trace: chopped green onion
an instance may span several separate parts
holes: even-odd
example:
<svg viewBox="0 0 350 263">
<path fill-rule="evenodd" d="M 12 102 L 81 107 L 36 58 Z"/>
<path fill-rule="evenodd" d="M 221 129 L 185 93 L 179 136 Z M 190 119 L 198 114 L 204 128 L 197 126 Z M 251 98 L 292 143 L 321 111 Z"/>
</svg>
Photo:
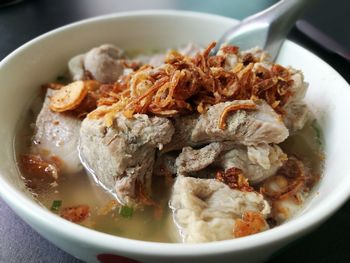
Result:
<svg viewBox="0 0 350 263">
<path fill-rule="evenodd" d="M 62 83 L 63 83 L 67 82 L 67 78 L 65 76 L 59 75 L 61 76 L 57 76 L 56 81 Z"/>
<path fill-rule="evenodd" d="M 314 120 L 312 123 L 312 127 L 314 130 L 315 131 L 316 139 L 319 145 L 322 145 L 322 132 L 320 127 L 317 122 L 317 120 Z"/>
<path fill-rule="evenodd" d="M 57 212 L 60 208 L 62 204 L 62 200 L 54 200 L 51 207 L 51 211 Z"/>
<path fill-rule="evenodd" d="M 126 206 L 122 206 L 121 208 L 120 206 L 119 213 L 120 215 L 125 218 L 129 218 L 132 217 L 133 213 L 133 208 L 131 207 Z"/>
</svg>

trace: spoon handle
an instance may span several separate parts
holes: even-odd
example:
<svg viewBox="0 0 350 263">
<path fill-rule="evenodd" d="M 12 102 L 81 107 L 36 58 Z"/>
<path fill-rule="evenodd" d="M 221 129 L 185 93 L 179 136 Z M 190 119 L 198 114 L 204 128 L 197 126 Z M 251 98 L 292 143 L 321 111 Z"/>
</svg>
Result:
<svg viewBox="0 0 350 263">
<path fill-rule="evenodd" d="M 320 46 L 322 47 L 329 52 L 337 54 L 343 58 L 350 62 L 350 50 L 344 46 L 343 46 L 334 39 L 317 28 L 308 22 L 304 20 L 299 20 L 296 24 L 297 29 Z"/>
<path fill-rule="evenodd" d="M 290 25 L 295 23 L 297 17 L 300 16 L 303 11 L 308 6 L 315 0 L 280 0 L 280 1 L 268 8 L 256 14 L 251 16 L 243 21 L 249 21 L 253 19 L 257 19 L 272 23 L 277 22 L 283 22 L 283 26 Z"/>
<path fill-rule="evenodd" d="M 299 17 L 314 0 L 282 0 L 269 8 L 247 19 L 247 22 L 252 21 L 258 19 L 264 23 L 269 23 L 269 29 L 266 40 L 264 49 L 270 52 L 271 56 L 276 56 L 281 46 L 287 35 Z"/>
<path fill-rule="evenodd" d="M 222 38 L 218 42 L 217 48 L 214 52 L 216 53 L 220 45 L 224 43 L 229 43 L 237 45 L 244 49 L 252 48 L 257 46 L 267 51 L 270 55 L 272 60 L 275 60 L 282 44 L 290 30 L 298 18 L 306 8 L 316 0 L 281 0 L 281 1 L 270 7 L 256 14 L 245 19 L 236 26 L 226 32 Z"/>
</svg>

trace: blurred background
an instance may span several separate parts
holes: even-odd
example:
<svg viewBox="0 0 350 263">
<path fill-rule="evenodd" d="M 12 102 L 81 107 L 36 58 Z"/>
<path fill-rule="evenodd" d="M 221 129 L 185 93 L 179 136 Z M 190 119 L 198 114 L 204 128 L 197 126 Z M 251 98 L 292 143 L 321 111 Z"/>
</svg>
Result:
<svg viewBox="0 0 350 263">
<path fill-rule="evenodd" d="M 218 14 L 238 19 L 242 19 L 263 9 L 277 2 L 277 0 L 125 0 L 14 0 L 0 0 L 0 60 L 21 45 L 35 37 L 58 27 L 83 19 L 99 15 L 125 11 L 151 9 L 167 9 L 188 10 Z M 296 241 L 275 255 L 269 262 L 349 262 L 350 254 L 349 246 L 350 238 L 350 201 L 341 210 L 316 231 L 301 239 Z M 40 262 L 72 262 L 76 263 L 80 262 L 52 245 L 43 239 L 12 212 L 0 198 L 0 262 L 12 263 L 23 262 L 29 263 Z M 302 18 L 346 49 L 350 50 L 350 0 L 317 0 L 311 9 L 306 11 Z M 301 32 L 298 28 L 294 27 L 288 38 L 309 49 L 327 62 L 345 77 L 350 82 L 350 67 L 348 61 L 335 54 L 334 48 L 329 52 L 309 38 L 307 34 Z"/>
<path fill-rule="evenodd" d="M 46 32 L 63 25 L 86 18 L 104 14 L 134 10 L 157 9 L 168 9 L 187 10 L 211 13 L 222 15 L 238 19 L 242 19 L 263 9 L 277 2 L 279 0 L 129 0 L 125 1 L 121 0 L 62 0 L 58 1 L 50 0 L 0 0 L 0 60 L 16 48 L 31 39 Z M 350 24 L 350 0 L 315 0 L 313 7 L 306 12 L 302 18 L 333 39 L 343 46 L 350 49 L 350 34 L 348 28 Z M 319 55 L 318 46 L 312 41 L 298 30 L 294 29 L 289 36 L 289 38 L 312 50 Z M 330 56 L 327 52 L 322 54 L 324 59 L 332 65 L 333 61 L 340 64 L 338 70 L 345 75 L 348 71 L 345 64 L 335 56 Z M 345 77 L 349 82 L 349 77 Z"/>
</svg>

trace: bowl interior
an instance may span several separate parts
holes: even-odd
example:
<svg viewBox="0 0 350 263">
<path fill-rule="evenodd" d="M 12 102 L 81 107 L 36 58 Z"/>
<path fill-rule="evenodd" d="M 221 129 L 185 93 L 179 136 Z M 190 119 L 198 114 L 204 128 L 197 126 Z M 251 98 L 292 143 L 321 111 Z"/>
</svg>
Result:
<svg viewBox="0 0 350 263">
<path fill-rule="evenodd" d="M 32 99 L 38 91 L 40 84 L 50 81 L 66 70 L 66 62 L 74 55 L 84 52 L 97 45 L 104 43 L 112 43 L 125 49 L 135 49 L 144 50 L 158 48 L 175 47 L 192 41 L 201 45 L 205 45 L 218 38 L 222 33 L 237 22 L 230 19 L 216 16 L 182 12 L 163 12 L 144 12 L 107 16 L 71 25 L 54 31 L 30 42 L 17 50 L 2 61 L 0 65 L 0 117 L 1 123 L 0 136 L 2 143 L 2 149 L 0 153 L 0 194 L 15 210 L 23 215 L 35 211 L 64 224 L 62 219 L 48 213 L 30 198 L 25 190 L 16 166 L 14 155 L 13 140 L 18 120 L 23 117 Z M 283 65 L 290 65 L 304 72 L 306 80 L 310 85 L 306 98 L 307 103 L 320 123 L 324 134 L 325 144 L 325 167 L 323 176 L 318 188 L 318 193 L 308 204 L 299 216 L 277 229 L 271 230 L 274 234 L 278 230 L 282 235 L 291 233 L 288 226 L 296 231 L 300 231 L 334 211 L 348 197 L 350 190 L 350 163 L 347 159 L 347 151 L 350 147 L 350 137 L 347 133 L 350 129 L 350 124 L 347 120 L 347 116 L 350 111 L 350 90 L 348 84 L 333 69 L 311 53 L 290 41 L 286 41 L 278 58 L 278 62 Z M 272 234 L 267 232 L 257 236 L 265 237 Z M 226 241 L 237 245 L 236 240 Z M 300 226 L 300 220 L 305 220 L 304 225 Z M 71 227 L 78 230 L 79 226 L 72 225 Z M 253 240 L 253 236 L 246 239 Z"/>
</svg>

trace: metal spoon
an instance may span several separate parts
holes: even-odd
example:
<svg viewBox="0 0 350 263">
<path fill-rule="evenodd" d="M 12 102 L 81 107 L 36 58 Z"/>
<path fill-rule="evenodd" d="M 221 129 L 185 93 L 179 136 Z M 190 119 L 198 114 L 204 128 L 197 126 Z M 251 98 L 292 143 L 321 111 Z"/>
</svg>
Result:
<svg viewBox="0 0 350 263">
<path fill-rule="evenodd" d="M 273 61 L 276 59 L 282 44 L 293 25 L 309 4 L 316 0 L 281 0 L 281 1 L 266 9 L 245 19 L 236 26 L 226 32 L 217 43 L 215 50 L 213 50 L 213 54 L 217 53 L 221 45 L 225 43 L 232 44 L 239 46 L 241 50 L 251 49 L 249 48 L 259 47 L 267 51 Z"/>
</svg>

